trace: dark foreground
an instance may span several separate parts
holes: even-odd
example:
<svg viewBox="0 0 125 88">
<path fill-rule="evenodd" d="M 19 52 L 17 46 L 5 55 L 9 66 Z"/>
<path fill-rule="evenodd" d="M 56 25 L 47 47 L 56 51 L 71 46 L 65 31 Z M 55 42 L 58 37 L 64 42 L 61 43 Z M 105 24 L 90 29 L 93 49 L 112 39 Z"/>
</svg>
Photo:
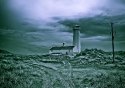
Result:
<svg viewBox="0 0 125 88">
<path fill-rule="evenodd" d="M 93 49 L 89 49 L 91 50 L 86 49 L 86 50 L 82 52 L 74 57 L 67 56 L 61 55 L 57 56 L 49 55 L 20 55 L 12 54 L 8 52 L 1 52 L 0 55 L 0 87 L 3 88 L 125 88 L 125 52 L 121 51 L 115 53 L 115 63 L 112 63 L 112 56 L 110 52 L 105 52 L 101 50 Z"/>
</svg>

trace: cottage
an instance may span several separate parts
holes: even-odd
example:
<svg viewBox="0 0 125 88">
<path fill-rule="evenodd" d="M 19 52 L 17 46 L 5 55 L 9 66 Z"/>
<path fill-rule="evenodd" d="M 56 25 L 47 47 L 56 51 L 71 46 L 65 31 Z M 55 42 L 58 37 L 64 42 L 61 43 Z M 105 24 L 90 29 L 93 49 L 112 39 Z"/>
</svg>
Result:
<svg viewBox="0 0 125 88">
<path fill-rule="evenodd" d="M 64 46 L 65 44 L 64 42 L 62 46 L 54 46 L 49 49 L 49 53 L 52 54 L 73 54 L 80 53 L 81 52 L 81 48 L 80 37 L 80 26 L 79 25 L 75 25 L 73 29 L 73 45 L 69 46 Z"/>
<path fill-rule="evenodd" d="M 73 54 L 73 52 L 74 46 L 53 46 L 55 47 L 51 47 L 49 53 L 52 54 Z"/>
</svg>

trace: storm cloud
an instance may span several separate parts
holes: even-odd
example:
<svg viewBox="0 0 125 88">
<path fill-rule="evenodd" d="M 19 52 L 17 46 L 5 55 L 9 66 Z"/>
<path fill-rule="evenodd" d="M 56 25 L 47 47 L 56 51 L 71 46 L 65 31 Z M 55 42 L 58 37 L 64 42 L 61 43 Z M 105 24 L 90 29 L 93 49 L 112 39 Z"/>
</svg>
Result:
<svg viewBox="0 0 125 88">
<path fill-rule="evenodd" d="M 123 0 L 91 0 L 60 0 L 56 1 L 56 0 L 24 0 L 0 0 L 0 49 L 4 49 L 15 53 L 30 54 L 37 54 L 48 53 L 49 48 L 53 45 L 62 45 L 63 42 L 66 42 L 66 45 L 72 45 L 72 30 L 74 25 L 78 24 L 81 28 L 80 33 L 81 31 L 81 37 L 82 51 L 86 48 L 97 48 L 102 49 L 107 51 L 111 51 L 111 33 L 110 35 L 111 30 L 110 23 L 113 22 L 114 24 L 114 31 L 116 32 L 115 37 L 115 50 L 125 50 L 125 39 L 124 41 L 125 33 L 125 1 Z"/>
</svg>

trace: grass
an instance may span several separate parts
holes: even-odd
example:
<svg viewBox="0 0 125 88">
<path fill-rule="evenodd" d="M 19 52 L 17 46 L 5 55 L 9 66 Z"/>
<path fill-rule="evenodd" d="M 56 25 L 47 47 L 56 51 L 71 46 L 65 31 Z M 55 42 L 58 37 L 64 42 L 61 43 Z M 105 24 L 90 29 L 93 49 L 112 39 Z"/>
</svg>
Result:
<svg viewBox="0 0 125 88">
<path fill-rule="evenodd" d="M 87 67 L 89 68 L 79 69 L 81 70 L 77 69 L 77 70 L 74 69 L 73 75 L 75 83 L 77 84 L 78 88 L 81 86 L 84 88 L 84 87 L 93 88 L 124 88 L 125 86 L 125 71 L 121 70 L 117 70 L 115 69 L 111 70 L 110 68 L 110 70 L 100 69 L 93 67 L 94 68 L 90 67 L 92 68 Z"/>
<path fill-rule="evenodd" d="M 35 87 L 36 85 L 40 87 L 42 87 L 42 76 L 44 73 L 38 69 L 36 68 L 34 68 L 25 64 L 25 63 L 22 62 L 24 61 L 18 61 L 11 58 L 12 59 L 6 59 L 6 60 L 4 59 L 0 60 L 0 84 L 1 88 L 31 88 L 33 86 Z"/>
<path fill-rule="evenodd" d="M 63 86 L 60 88 L 64 88 L 64 87 L 61 83 L 59 78 L 49 70 L 48 71 L 45 69 L 50 69 L 48 68 L 54 69 L 61 66 L 63 64 L 59 63 L 43 63 L 42 60 L 44 56 L 40 55 L 41 56 L 35 55 L 15 55 L 7 54 L 3 54 L 1 55 L 0 56 L 0 88 L 48 88 L 46 87 L 51 88 L 52 85 L 55 88 L 61 86 L 59 85 Z"/>
<path fill-rule="evenodd" d="M 88 50 L 88 49 L 81 53 L 75 56 L 75 57 L 71 59 L 68 57 L 61 55 L 62 56 L 42 55 L 21 55 L 11 54 L 7 52 L 7 55 L 6 53 L 2 54 L 0 52 L 0 87 L 3 88 L 65 88 L 64 84 L 62 83 L 60 79 L 67 77 L 70 71 L 69 70 L 69 64 L 65 65 L 60 61 L 69 61 L 72 67 L 72 73 L 71 77 L 75 85 L 75 88 L 125 88 L 125 56 L 123 51 L 117 52 L 116 53 L 115 62 L 113 65 L 112 62 L 111 53 L 105 52 L 101 50 Z M 57 74 L 61 76 L 57 76 L 56 71 L 61 74 Z M 53 63 L 49 60 L 53 60 L 54 63 Z M 44 61 L 43 63 L 43 60 L 47 60 L 49 61 Z M 65 77 L 63 77 L 61 78 L 58 77 L 63 76 Z M 53 69 L 55 70 L 50 70 Z"/>
</svg>

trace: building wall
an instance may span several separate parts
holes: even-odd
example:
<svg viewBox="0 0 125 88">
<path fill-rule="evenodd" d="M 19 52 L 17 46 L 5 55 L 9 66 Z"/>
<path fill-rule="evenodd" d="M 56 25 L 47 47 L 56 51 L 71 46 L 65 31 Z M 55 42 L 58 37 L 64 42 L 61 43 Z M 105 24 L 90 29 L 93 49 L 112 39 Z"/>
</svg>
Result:
<svg viewBox="0 0 125 88">
<path fill-rule="evenodd" d="M 55 53 L 68 54 L 73 54 L 73 49 L 63 49 L 59 50 L 50 50 L 50 55 L 51 53 Z"/>
<path fill-rule="evenodd" d="M 80 30 L 78 29 L 73 29 L 73 45 L 75 46 L 74 51 L 75 52 L 81 53 L 79 52 L 81 52 L 81 48 L 80 37 Z"/>
</svg>

